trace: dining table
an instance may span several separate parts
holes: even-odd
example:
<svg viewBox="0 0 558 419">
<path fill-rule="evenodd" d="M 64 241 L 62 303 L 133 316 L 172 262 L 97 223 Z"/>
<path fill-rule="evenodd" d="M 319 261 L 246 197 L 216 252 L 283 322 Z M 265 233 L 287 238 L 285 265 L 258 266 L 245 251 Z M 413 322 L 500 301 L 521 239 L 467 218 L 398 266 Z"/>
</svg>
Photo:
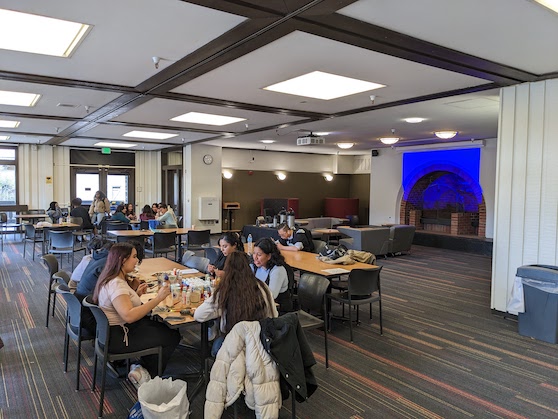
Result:
<svg viewBox="0 0 558 419">
<path fill-rule="evenodd" d="M 121 230 L 107 230 L 107 234 L 116 237 L 152 237 L 155 232 L 161 232 L 165 233 L 170 232 L 175 232 L 177 236 L 178 257 L 181 258 L 182 256 L 182 236 L 187 234 L 190 231 L 196 229 L 188 228 L 166 228 L 164 229 L 153 229 L 155 230 L 147 229 Z"/>
</svg>

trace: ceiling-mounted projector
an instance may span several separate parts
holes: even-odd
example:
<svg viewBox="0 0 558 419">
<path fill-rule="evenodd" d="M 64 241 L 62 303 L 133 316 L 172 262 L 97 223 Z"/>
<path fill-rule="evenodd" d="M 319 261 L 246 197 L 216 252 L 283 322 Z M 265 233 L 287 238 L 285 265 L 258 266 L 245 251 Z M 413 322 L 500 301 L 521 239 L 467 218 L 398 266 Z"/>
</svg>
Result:
<svg viewBox="0 0 558 419">
<path fill-rule="evenodd" d="M 316 145 L 325 144 L 325 138 L 320 136 L 315 135 L 311 133 L 310 135 L 299 137 L 297 139 L 297 146 L 312 145 Z"/>
</svg>

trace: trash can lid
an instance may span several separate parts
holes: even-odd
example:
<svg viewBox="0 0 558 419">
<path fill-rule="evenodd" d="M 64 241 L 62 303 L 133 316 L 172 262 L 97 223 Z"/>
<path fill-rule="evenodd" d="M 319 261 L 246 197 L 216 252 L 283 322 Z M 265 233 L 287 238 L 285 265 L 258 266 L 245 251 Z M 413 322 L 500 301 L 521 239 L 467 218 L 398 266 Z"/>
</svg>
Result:
<svg viewBox="0 0 558 419">
<path fill-rule="evenodd" d="M 558 266 L 544 265 L 524 265 L 517 268 L 516 276 L 523 278 L 535 279 L 537 280 L 551 282 L 558 282 Z"/>
</svg>

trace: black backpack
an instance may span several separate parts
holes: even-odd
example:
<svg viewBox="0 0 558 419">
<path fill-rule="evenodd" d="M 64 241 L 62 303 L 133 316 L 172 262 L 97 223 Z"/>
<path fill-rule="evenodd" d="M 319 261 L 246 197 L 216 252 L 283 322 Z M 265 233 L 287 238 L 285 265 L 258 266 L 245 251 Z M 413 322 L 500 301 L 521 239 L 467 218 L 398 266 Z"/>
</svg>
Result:
<svg viewBox="0 0 558 419">
<path fill-rule="evenodd" d="M 296 234 L 300 234 L 299 231 L 301 230 L 303 231 L 306 238 L 306 239 L 303 244 L 304 244 L 304 249 L 302 250 L 309 252 L 314 252 L 315 248 L 314 247 L 313 239 L 311 231 L 303 227 L 297 227 L 295 233 Z"/>
</svg>

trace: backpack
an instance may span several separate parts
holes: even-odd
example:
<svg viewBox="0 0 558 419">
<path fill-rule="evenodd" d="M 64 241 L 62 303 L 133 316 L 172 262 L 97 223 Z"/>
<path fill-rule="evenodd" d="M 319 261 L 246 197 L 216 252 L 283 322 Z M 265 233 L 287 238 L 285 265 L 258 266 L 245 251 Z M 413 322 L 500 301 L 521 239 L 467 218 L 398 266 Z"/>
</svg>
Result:
<svg viewBox="0 0 558 419">
<path fill-rule="evenodd" d="M 333 246 L 326 245 L 324 247 L 320 253 L 321 256 L 324 256 L 334 260 L 346 255 L 348 251 L 347 247 L 345 245 Z"/>
<path fill-rule="evenodd" d="M 313 237 L 311 231 L 303 227 L 297 227 L 296 230 L 295 234 L 300 234 L 301 229 L 303 231 L 306 238 L 304 242 L 304 249 L 302 250 L 309 252 L 314 252 L 315 248 L 314 249 Z"/>
</svg>

